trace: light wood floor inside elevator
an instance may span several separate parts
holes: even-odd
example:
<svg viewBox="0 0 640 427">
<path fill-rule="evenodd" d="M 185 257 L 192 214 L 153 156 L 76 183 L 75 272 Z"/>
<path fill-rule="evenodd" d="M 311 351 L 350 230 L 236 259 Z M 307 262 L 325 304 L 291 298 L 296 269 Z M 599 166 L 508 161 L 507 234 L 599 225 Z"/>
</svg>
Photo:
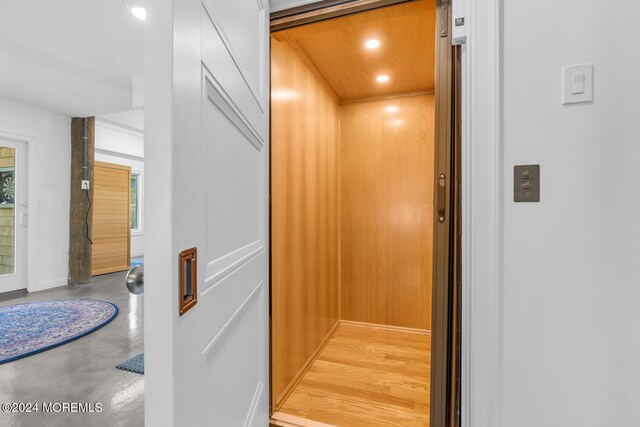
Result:
<svg viewBox="0 0 640 427">
<path fill-rule="evenodd" d="M 429 426 L 430 335 L 425 333 L 394 330 L 370 326 L 341 323 L 325 347 L 274 417 L 292 420 L 296 418 L 313 421 L 310 425 L 316 426 L 325 425 L 344 427 L 406 426 Z M 289 425 L 301 425 L 305 424 L 295 422 Z"/>
</svg>

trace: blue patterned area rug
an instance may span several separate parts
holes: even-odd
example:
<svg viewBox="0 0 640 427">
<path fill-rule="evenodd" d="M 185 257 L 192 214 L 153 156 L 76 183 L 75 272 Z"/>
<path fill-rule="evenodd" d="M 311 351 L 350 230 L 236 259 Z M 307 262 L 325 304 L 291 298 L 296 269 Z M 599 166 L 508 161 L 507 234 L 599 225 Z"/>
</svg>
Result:
<svg viewBox="0 0 640 427">
<path fill-rule="evenodd" d="M 111 303 L 102 301 L 83 299 L 68 299 L 64 300 L 44 301 L 0 307 L 0 364 L 9 362 L 51 349 L 87 335 L 107 324 L 118 315 L 118 307 Z"/>
<path fill-rule="evenodd" d="M 137 355 L 116 366 L 116 368 L 123 370 L 140 374 L 144 374 L 144 352 Z"/>
</svg>

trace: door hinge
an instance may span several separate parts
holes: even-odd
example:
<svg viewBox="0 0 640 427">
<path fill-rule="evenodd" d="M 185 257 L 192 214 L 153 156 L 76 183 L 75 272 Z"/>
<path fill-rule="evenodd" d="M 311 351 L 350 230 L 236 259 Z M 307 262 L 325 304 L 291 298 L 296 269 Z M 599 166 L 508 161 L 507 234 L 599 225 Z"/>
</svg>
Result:
<svg viewBox="0 0 640 427">
<path fill-rule="evenodd" d="M 439 25 L 440 37 L 447 37 L 448 33 L 450 16 L 450 9 L 448 4 L 448 0 L 442 0 L 440 4 L 438 13 L 439 21 Z"/>
</svg>

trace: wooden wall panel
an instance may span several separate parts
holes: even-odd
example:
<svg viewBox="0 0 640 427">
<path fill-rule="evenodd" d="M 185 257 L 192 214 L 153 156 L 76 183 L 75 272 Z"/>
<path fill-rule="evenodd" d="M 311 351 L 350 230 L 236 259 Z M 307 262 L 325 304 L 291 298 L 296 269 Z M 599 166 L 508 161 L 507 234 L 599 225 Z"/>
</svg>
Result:
<svg viewBox="0 0 640 427">
<path fill-rule="evenodd" d="M 339 107 L 330 93 L 288 43 L 272 40 L 271 160 L 272 288 L 272 395 L 278 405 L 282 403 L 283 394 L 316 351 L 339 318 L 339 256 L 338 160 L 339 152 Z"/>
<path fill-rule="evenodd" d="M 434 95 L 411 96 L 343 105 L 340 109 L 341 125 L 341 300 L 342 319 L 348 320 L 431 330 L 431 307 L 434 147 Z"/>
<path fill-rule="evenodd" d="M 93 223 L 92 275 L 97 275 L 126 270 L 130 268 L 130 218 L 129 201 L 131 167 L 101 162 L 95 162 L 94 176 Z"/>
</svg>

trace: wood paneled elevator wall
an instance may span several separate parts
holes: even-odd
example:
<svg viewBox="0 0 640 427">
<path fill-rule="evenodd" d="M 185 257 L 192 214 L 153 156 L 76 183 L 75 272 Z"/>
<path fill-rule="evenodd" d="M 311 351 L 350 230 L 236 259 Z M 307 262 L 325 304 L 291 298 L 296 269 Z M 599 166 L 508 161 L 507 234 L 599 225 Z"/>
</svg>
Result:
<svg viewBox="0 0 640 427">
<path fill-rule="evenodd" d="M 435 62 L 433 29 L 423 23 L 435 21 L 434 2 L 424 1 L 347 17 L 343 23 L 330 20 L 277 33 L 271 37 L 271 218 L 272 400 L 278 409 L 319 352 L 340 320 L 423 330 L 431 330 L 434 166 L 434 131 L 435 123 L 432 66 Z M 390 53 L 370 57 L 353 47 L 372 26 L 379 27 Z M 371 83 L 375 60 L 392 61 L 396 79 L 384 88 Z M 360 98 L 348 98 L 348 93 L 361 93 Z M 422 40 L 418 46 L 410 45 L 417 37 Z M 398 86 L 399 93 L 389 93 L 390 88 Z M 358 54 L 347 54 L 349 48 Z M 371 95 L 381 91 L 383 96 Z"/>
</svg>

